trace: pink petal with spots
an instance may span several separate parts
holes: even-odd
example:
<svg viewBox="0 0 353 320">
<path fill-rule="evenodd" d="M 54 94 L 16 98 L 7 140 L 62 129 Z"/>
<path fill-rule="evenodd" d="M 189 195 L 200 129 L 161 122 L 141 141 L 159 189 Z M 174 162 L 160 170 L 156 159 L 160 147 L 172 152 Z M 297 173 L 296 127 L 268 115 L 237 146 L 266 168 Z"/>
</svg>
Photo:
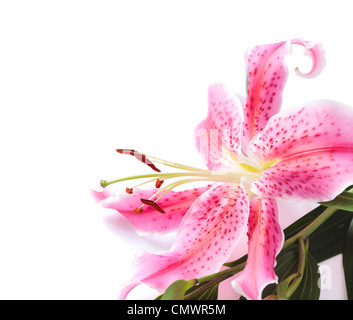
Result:
<svg viewBox="0 0 353 320">
<path fill-rule="evenodd" d="M 252 198 L 250 204 L 250 208 L 248 228 L 248 258 L 244 270 L 240 272 L 232 283 L 233 288 L 248 299 L 256 300 L 261 299 L 262 291 L 268 284 L 277 282 L 277 277 L 274 271 L 276 263 L 276 257 L 283 245 L 284 237 L 278 221 L 278 208 L 277 203 L 274 199 L 258 198 Z"/>
<path fill-rule="evenodd" d="M 197 149 L 201 154 L 210 170 L 222 169 L 231 167 L 233 162 L 230 155 L 231 153 L 235 158 L 239 154 L 240 142 L 240 131 L 242 120 L 242 104 L 237 95 L 229 90 L 221 84 L 214 84 L 209 87 L 208 94 L 209 105 L 207 118 L 198 125 L 195 130 L 195 140 Z"/>
<path fill-rule="evenodd" d="M 170 252 L 165 254 L 157 255 L 146 253 L 141 256 L 137 261 L 137 265 L 138 271 L 135 278 L 155 288 L 162 290 L 166 289 L 171 283 L 179 279 L 189 279 L 204 276 L 211 273 L 219 271 L 223 263 L 227 261 L 238 240 L 245 231 L 248 217 L 248 211 L 249 201 L 246 193 L 244 189 L 233 184 L 217 184 L 203 194 L 197 199 L 188 212 L 182 222 L 178 231 L 176 240 Z"/>
<path fill-rule="evenodd" d="M 144 205 L 142 213 L 135 213 L 133 210 L 137 207 L 141 206 L 141 198 L 148 199 L 159 189 L 143 190 L 135 189 L 133 194 L 122 197 L 118 197 L 112 196 L 100 202 L 103 207 L 117 210 L 120 214 L 124 215 L 134 226 L 139 231 L 151 233 L 158 232 L 167 232 L 177 230 L 181 221 L 193 202 L 211 186 L 207 186 L 203 187 L 176 192 L 172 191 L 169 192 L 158 201 L 158 205 L 165 210 L 165 214 L 161 214 L 151 207 Z"/>
<path fill-rule="evenodd" d="M 352 108 L 337 102 L 324 100 L 309 103 L 299 107 L 284 111 L 272 117 L 263 131 L 250 142 L 247 153 L 252 157 L 257 158 L 260 163 L 265 163 L 268 161 L 284 159 L 296 155 L 306 152 L 335 149 L 339 148 L 352 149 L 353 147 L 352 129 L 353 117 L 353 110 Z"/>
<path fill-rule="evenodd" d="M 281 106 L 282 100 L 282 93 L 287 77 L 287 71 L 284 60 L 289 50 L 289 46 L 287 42 L 281 42 L 279 43 L 264 45 L 254 47 L 251 51 L 246 54 L 246 59 L 248 71 L 248 88 L 246 104 L 244 108 L 244 121 L 242 131 L 243 146 L 246 146 L 249 141 L 259 132 L 264 128 L 270 117 L 278 112 Z"/>
<path fill-rule="evenodd" d="M 304 46 L 306 50 L 306 54 L 312 58 L 313 64 L 311 71 L 307 74 L 302 73 L 296 68 L 297 75 L 308 77 L 313 77 L 320 73 L 325 64 L 324 52 L 320 44 L 315 45 L 309 42 L 295 39 L 290 42 L 283 42 L 272 44 L 257 46 L 252 49 L 246 56 L 246 60 L 248 69 L 248 90 L 246 104 L 244 108 L 244 120 L 242 132 L 242 144 L 245 147 L 251 139 L 265 127 L 269 119 L 280 110 L 282 102 L 282 93 L 287 79 L 288 73 L 285 61 L 286 56 L 290 49 L 290 43 L 297 44 Z"/>
<path fill-rule="evenodd" d="M 262 174 L 260 179 L 254 183 L 251 189 L 254 193 L 265 196 L 293 200 L 308 200 L 318 202 L 327 201 L 331 200 L 349 186 L 353 184 L 353 148 L 348 149 L 340 148 L 306 153 L 288 158 L 265 170 Z"/>
</svg>

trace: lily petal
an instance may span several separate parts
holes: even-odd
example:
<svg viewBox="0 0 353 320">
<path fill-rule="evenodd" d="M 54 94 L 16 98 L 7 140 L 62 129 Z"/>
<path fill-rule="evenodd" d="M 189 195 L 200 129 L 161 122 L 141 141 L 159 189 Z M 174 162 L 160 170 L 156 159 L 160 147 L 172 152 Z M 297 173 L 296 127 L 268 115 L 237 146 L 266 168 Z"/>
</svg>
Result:
<svg viewBox="0 0 353 320">
<path fill-rule="evenodd" d="M 298 44 L 304 46 L 306 50 L 306 54 L 312 58 L 313 64 L 311 71 L 306 74 L 301 73 L 298 69 L 295 69 L 297 74 L 304 77 L 313 77 L 319 74 L 325 65 L 324 51 L 321 45 L 297 39 L 294 39 L 289 42 L 283 42 L 258 46 L 255 47 L 246 54 L 246 59 L 248 70 L 248 90 L 246 104 L 244 108 L 244 120 L 242 132 L 242 145 L 245 148 L 250 140 L 265 127 L 269 119 L 280 110 L 282 102 L 282 94 L 288 75 L 285 59 L 290 50 L 290 44 Z"/>
<path fill-rule="evenodd" d="M 132 290 L 136 287 L 141 284 L 139 281 L 134 281 L 136 282 L 130 282 L 126 284 L 124 284 L 120 290 L 118 298 L 118 300 L 126 300 L 127 295 L 129 294 L 131 290 Z"/>
<path fill-rule="evenodd" d="M 272 117 L 262 132 L 252 140 L 248 147 L 248 154 L 256 159 L 266 167 L 266 162 L 271 162 L 297 155 L 302 153 L 339 148 L 353 148 L 353 141 L 351 137 L 351 132 L 353 121 L 353 108 L 334 101 L 324 100 L 320 100 L 308 103 L 302 106 L 284 111 Z"/>
<path fill-rule="evenodd" d="M 325 53 L 325 51 L 321 43 L 314 43 L 309 41 L 305 41 L 301 39 L 292 39 L 291 42 L 292 44 L 296 44 L 304 46 L 305 50 L 305 54 L 310 57 L 313 63 L 312 66 L 311 70 L 307 73 L 305 74 L 301 72 L 297 67 L 295 70 L 296 74 L 303 77 L 310 78 L 316 77 L 317 75 L 321 73 L 326 64 Z"/>
<path fill-rule="evenodd" d="M 284 236 L 278 221 L 278 207 L 277 203 L 274 199 L 258 198 L 252 198 L 250 202 L 250 208 L 248 230 L 248 237 L 249 241 L 248 246 L 248 257 L 245 268 L 237 275 L 236 279 L 232 281 L 232 285 L 235 290 L 247 298 L 254 300 L 261 299 L 262 291 L 268 284 L 276 282 L 278 280 L 274 270 L 276 263 L 276 257 L 283 245 Z"/>
<path fill-rule="evenodd" d="M 266 169 L 259 180 L 253 184 L 252 191 L 260 195 L 294 200 L 303 199 L 314 201 L 330 201 L 353 182 L 353 173 L 351 169 L 353 162 L 353 142 L 351 138 L 351 126 L 353 122 L 353 110 L 345 105 L 331 101 L 316 101 L 295 109 L 288 110 L 272 117 L 265 129 L 250 143 L 248 153 L 255 157 Z"/>
<path fill-rule="evenodd" d="M 207 190 L 211 187 L 210 185 L 208 186 L 175 192 L 176 191 L 170 191 L 158 201 L 158 205 L 165 210 L 165 214 L 161 214 L 149 206 L 144 206 L 142 213 L 135 213 L 133 210 L 141 205 L 140 198 L 147 199 L 154 195 L 159 189 L 142 190 L 140 189 L 134 189 L 134 194 L 123 196 L 112 196 L 106 197 L 108 193 L 104 194 L 106 198 L 100 202 L 100 205 L 105 208 L 114 209 L 126 217 L 134 226 L 138 231 L 151 233 L 158 232 L 167 232 L 177 230 L 185 214 L 196 199 Z M 103 193 L 100 197 L 104 197 Z"/>
<path fill-rule="evenodd" d="M 253 136 L 254 136 L 264 128 L 270 117 L 278 112 L 282 103 L 282 91 L 287 78 L 287 71 L 285 67 L 284 59 L 289 50 L 289 46 L 286 41 L 278 43 L 263 45 L 254 47 L 251 51 L 246 54 L 246 59 L 248 71 L 248 88 L 246 104 L 244 107 L 244 121 L 242 131 L 243 146 L 246 146 Z"/>
<path fill-rule="evenodd" d="M 136 274 L 135 279 L 140 281 L 160 290 L 164 290 L 173 282 L 179 279 L 190 279 L 203 276 L 218 271 L 224 262 L 228 259 L 238 240 L 245 231 L 248 214 L 248 210 L 249 202 L 246 193 L 244 189 L 233 184 L 217 184 L 200 196 L 192 206 L 181 223 L 176 240 L 170 252 L 165 254 L 157 255 L 146 253 L 139 257 L 137 261 L 138 270 Z"/>
<path fill-rule="evenodd" d="M 290 200 L 305 200 L 319 202 L 331 200 L 349 186 L 353 184 L 353 149 L 332 149 L 303 154 L 286 159 L 267 169 L 262 173 L 261 178 L 252 185 L 251 191 L 259 195 Z"/>
<path fill-rule="evenodd" d="M 102 188 L 102 189 L 98 191 L 99 190 L 91 190 L 91 195 L 98 203 L 107 198 L 113 195 L 111 193 L 108 189 Z"/>
<path fill-rule="evenodd" d="M 242 105 L 239 97 L 224 86 L 220 84 L 214 84 L 209 87 L 208 94 L 208 116 L 195 128 L 195 137 L 196 147 L 202 156 L 207 166 L 210 170 L 223 169 L 232 167 L 234 160 L 239 153 L 240 145 L 240 131 L 242 120 Z"/>
</svg>

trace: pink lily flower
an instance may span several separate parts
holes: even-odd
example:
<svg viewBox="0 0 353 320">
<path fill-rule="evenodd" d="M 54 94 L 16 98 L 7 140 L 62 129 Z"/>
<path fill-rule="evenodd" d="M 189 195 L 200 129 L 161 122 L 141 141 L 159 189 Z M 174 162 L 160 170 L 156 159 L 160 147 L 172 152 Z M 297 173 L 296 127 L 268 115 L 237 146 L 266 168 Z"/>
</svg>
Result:
<svg viewBox="0 0 353 320">
<path fill-rule="evenodd" d="M 161 189 L 145 190 L 136 189 L 127 191 L 132 194 L 122 199 L 111 195 L 107 189 L 93 194 L 104 207 L 114 209 L 128 218 L 138 230 L 146 232 L 160 232 L 178 230 L 174 244 L 168 253 L 156 255 L 145 252 L 137 261 L 135 277 L 120 294 L 123 299 L 137 284 L 144 283 L 163 291 L 175 280 L 198 278 L 218 271 L 229 258 L 239 239 L 247 232 L 248 240 L 248 258 L 244 270 L 237 274 L 232 283 L 234 289 L 249 299 L 261 299 L 262 290 L 269 284 L 278 281 L 274 269 L 277 255 L 282 248 L 284 237 L 278 221 L 278 207 L 276 199 L 323 201 L 330 201 L 353 182 L 353 171 L 348 169 L 353 163 L 353 140 L 350 136 L 350 127 L 353 122 L 353 112 L 349 107 L 333 101 L 316 101 L 279 113 L 282 102 L 282 92 L 288 75 L 285 58 L 293 44 L 301 44 L 313 60 L 312 70 L 306 75 L 297 70 L 299 76 L 312 77 L 320 73 L 325 64 L 323 50 L 320 45 L 298 40 L 258 46 L 247 52 L 246 59 L 248 70 L 248 90 L 246 100 L 218 83 L 209 87 L 209 106 L 207 118 L 198 125 L 195 132 L 197 149 L 205 160 L 208 170 L 181 165 L 154 158 L 151 160 L 185 171 L 181 173 L 159 173 L 136 177 L 165 179 L 189 177 Z M 184 191 L 170 191 L 175 187 L 193 181 L 213 181 L 211 185 Z M 103 181 L 102 186 L 132 178 L 110 181 Z M 144 207 L 135 208 L 141 199 Z"/>
</svg>

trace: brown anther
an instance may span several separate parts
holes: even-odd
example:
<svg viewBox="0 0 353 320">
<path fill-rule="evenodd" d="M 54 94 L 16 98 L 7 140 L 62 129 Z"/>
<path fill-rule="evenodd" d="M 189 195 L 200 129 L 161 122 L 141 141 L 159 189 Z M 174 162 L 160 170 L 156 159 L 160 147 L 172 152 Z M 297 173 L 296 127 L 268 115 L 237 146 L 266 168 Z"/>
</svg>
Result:
<svg viewBox="0 0 353 320">
<path fill-rule="evenodd" d="M 135 150 L 131 149 L 116 149 L 117 152 L 121 154 L 127 154 L 133 156 L 138 160 L 143 163 L 144 163 L 150 167 L 155 171 L 157 172 L 161 172 L 145 155 Z"/>
<path fill-rule="evenodd" d="M 143 212 L 143 209 L 140 207 L 136 207 L 133 211 L 133 212 L 138 214 Z"/>
<path fill-rule="evenodd" d="M 141 198 L 140 201 L 144 204 L 150 206 L 157 211 L 163 214 L 166 212 L 155 202 L 151 200 Z"/>
<path fill-rule="evenodd" d="M 126 193 L 131 194 L 133 193 L 133 188 L 126 188 Z"/>
<path fill-rule="evenodd" d="M 156 182 L 155 186 L 156 188 L 160 188 L 161 186 L 164 182 L 164 180 L 157 179 Z"/>
<path fill-rule="evenodd" d="M 132 156 L 136 155 L 135 154 L 135 150 L 131 149 L 116 149 L 117 152 L 121 154 L 128 154 Z"/>
</svg>

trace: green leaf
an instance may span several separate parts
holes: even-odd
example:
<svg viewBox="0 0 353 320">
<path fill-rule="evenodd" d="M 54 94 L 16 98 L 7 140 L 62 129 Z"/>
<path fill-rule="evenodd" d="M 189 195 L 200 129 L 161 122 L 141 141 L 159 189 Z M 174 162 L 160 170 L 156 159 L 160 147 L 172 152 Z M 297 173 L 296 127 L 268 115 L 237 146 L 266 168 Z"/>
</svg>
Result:
<svg viewBox="0 0 353 320">
<path fill-rule="evenodd" d="M 277 264 L 275 268 L 275 272 L 278 277 L 279 283 L 291 276 L 292 274 L 296 273 L 299 260 L 299 255 L 297 246 L 295 244 L 281 251 L 277 257 Z M 263 293 L 263 297 L 265 297 L 276 294 L 276 284 L 270 284 L 264 289 Z"/>
<path fill-rule="evenodd" d="M 310 246 L 310 255 L 307 257 L 310 264 L 311 272 L 314 270 L 314 261 L 320 262 L 332 257 L 343 252 L 347 231 L 353 217 L 353 212 L 338 210 L 316 230 L 309 236 Z M 298 264 L 298 250 L 296 245 L 293 245 L 281 251 L 277 258 L 277 265 L 275 270 L 280 282 L 296 272 L 296 267 Z M 295 222 L 287 228 L 284 231 L 286 239 L 296 235 L 297 233 L 308 225 L 320 215 L 326 208 L 323 206 L 319 206 Z M 264 297 L 275 294 L 276 290 L 276 285 L 270 285 L 264 289 Z M 301 288 L 300 285 L 295 294 L 297 294 Z M 314 291 L 312 294 L 313 297 L 318 292 Z M 292 298 L 296 297 L 298 295 L 294 295 Z M 313 274 L 310 275 L 314 278 Z"/>
<path fill-rule="evenodd" d="M 341 210 L 337 210 L 334 214 L 309 236 L 310 244 L 310 252 L 315 259 L 319 262 L 323 261 L 336 255 L 342 253 L 345 239 L 345 235 L 350 222 L 353 217 L 353 212 L 350 212 Z M 326 210 L 326 206 L 319 206 L 299 219 L 284 230 L 285 238 L 286 240 L 294 236 L 312 222 Z"/>
<path fill-rule="evenodd" d="M 348 229 L 346 233 L 344 245 L 343 250 L 343 263 L 346 286 L 347 294 L 349 300 L 353 300 L 353 219 L 352 219 L 349 225 Z"/>
<path fill-rule="evenodd" d="M 319 299 L 320 293 L 318 282 L 320 276 L 318 272 L 318 266 L 314 258 L 313 258 L 308 251 L 305 262 L 305 268 L 299 285 L 292 295 L 288 298 L 291 300 L 315 300 Z M 293 274 L 297 274 L 299 259 L 298 247 L 294 245 L 282 251 L 277 257 L 277 265 L 275 270 L 280 282 L 287 281 L 291 278 L 294 278 Z M 276 294 L 277 285 L 271 284 L 264 289 L 263 293 L 263 297 L 265 297 Z M 284 285 L 280 290 L 285 289 Z"/>
<path fill-rule="evenodd" d="M 353 212 L 353 193 L 345 191 L 344 191 L 334 199 L 330 201 L 319 203 L 327 207 L 333 207 L 347 211 Z"/>
<path fill-rule="evenodd" d="M 301 284 L 307 263 L 308 253 L 308 242 L 309 242 L 307 237 L 301 237 L 297 239 L 298 249 L 298 260 L 297 271 L 279 283 L 276 290 L 277 291 L 277 295 L 280 300 L 288 300 L 297 289 L 300 284 Z"/>
<path fill-rule="evenodd" d="M 300 283 L 302 278 L 301 274 L 297 273 L 294 273 L 279 283 L 276 289 L 277 293 L 277 296 L 279 300 L 288 300 L 290 297 L 290 287 L 298 282 Z"/>
<path fill-rule="evenodd" d="M 350 223 L 353 217 L 353 213 L 339 210 L 332 216 L 322 225 L 314 232 L 309 236 L 310 244 L 310 252 L 317 262 L 321 262 L 325 260 L 335 256 L 343 252 L 344 243 L 346 234 Z"/>
<path fill-rule="evenodd" d="M 234 267 L 242 263 L 246 262 L 248 256 L 247 254 L 243 256 L 237 260 L 229 262 L 223 264 L 223 266 L 228 267 Z"/>
<path fill-rule="evenodd" d="M 184 300 L 185 292 L 189 289 L 196 284 L 197 280 L 196 279 L 193 279 L 189 280 L 178 280 L 172 283 L 161 296 L 157 297 L 156 300 Z"/>
</svg>

